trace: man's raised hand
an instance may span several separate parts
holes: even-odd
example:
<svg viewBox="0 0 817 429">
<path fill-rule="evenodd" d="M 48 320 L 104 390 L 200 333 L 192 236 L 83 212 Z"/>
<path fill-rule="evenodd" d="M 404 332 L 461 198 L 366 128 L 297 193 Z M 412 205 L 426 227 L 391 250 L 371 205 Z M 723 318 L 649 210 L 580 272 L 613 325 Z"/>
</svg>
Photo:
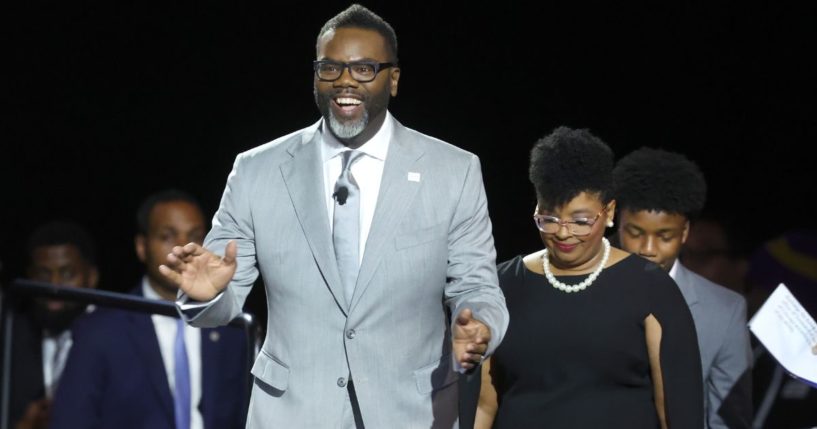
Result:
<svg viewBox="0 0 817 429">
<path fill-rule="evenodd" d="M 226 288 L 236 271 L 236 261 L 237 247 L 235 242 L 231 240 L 227 244 L 224 257 L 220 257 L 200 245 L 193 243 L 189 243 L 184 246 L 175 246 L 167 257 L 167 264 L 159 266 L 159 271 L 167 278 L 175 284 L 191 299 L 197 301 L 210 301 Z"/>
</svg>

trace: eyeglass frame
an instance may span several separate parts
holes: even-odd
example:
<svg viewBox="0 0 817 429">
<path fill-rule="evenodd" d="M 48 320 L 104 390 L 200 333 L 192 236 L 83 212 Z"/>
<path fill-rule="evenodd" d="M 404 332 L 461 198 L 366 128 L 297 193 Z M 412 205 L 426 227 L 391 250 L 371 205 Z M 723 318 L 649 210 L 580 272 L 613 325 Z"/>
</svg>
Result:
<svg viewBox="0 0 817 429">
<path fill-rule="evenodd" d="M 589 222 L 590 231 L 584 234 L 576 234 L 573 230 L 574 226 L 579 226 L 575 219 L 573 220 L 563 220 L 556 216 L 544 215 L 538 213 L 534 213 L 533 217 L 535 225 L 539 231 L 545 234 L 557 234 L 563 226 L 567 228 L 571 235 L 576 236 L 586 236 L 592 234 L 592 229 L 598 221 L 599 217 L 607 210 L 608 206 L 606 205 L 592 218 L 592 222 L 589 218 L 584 221 Z M 548 218 L 555 219 L 555 223 L 560 227 L 554 232 L 545 232 L 539 225 L 538 219 L 542 219 L 543 218 Z"/>
<path fill-rule="evenodd" d="M 381 63 L 376 61 L 360 61 L 344 62 L 329 60 L 313 60 L 313 68 L 315 75 L 320 81 L 327 82 L 334 82 L 342 77 L 345 69 L 348 69 L 351 77 L 356 81 L 360 83 L 367 83 L 372 81 L 376 78 L 380 71 L 394 67 L 398 67 L 398 63 L 386 62 Z M 318 72 L 319 67 L 324 64 L 333 64 L 341 66 L 340 72 L 337 78 L 333 79 L 327 79 L 321 78 Z M 369 65 L 374 69 L 374 73 L 371 79 L 367 80 L 363 80 L 357 79 L 354 75 L 351 67 L 356 65 Z"/>
</svg>

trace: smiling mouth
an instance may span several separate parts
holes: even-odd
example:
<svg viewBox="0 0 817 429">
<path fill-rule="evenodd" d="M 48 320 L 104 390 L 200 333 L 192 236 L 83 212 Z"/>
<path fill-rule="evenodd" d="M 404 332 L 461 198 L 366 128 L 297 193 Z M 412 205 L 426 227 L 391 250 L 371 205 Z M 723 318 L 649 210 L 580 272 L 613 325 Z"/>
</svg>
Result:
<svg viewBox="0 0 817 429">
<path fill-rule="evenodd" d="M 560 250 L 564 252 L 569 252 L 576 248 L 577 244 L 556 243 L 555 242 L 556 247 Z"/>
<path fill-rule="evenodd" d="M 351 97 L 337 97 L 333 99 L 333 103 L 337 108 L 343 116 L 347 116 L 349 117 L 355 115 L 362 106 L 363 105 L 363 101 L 359 99 Z"/>
<path fill-rule="evenodd" d="M 354 106 L 362 104 L 362 101 L 358 99 L 349 97 L 339 97 L 335 99 L 336 103 L 341 106 Z"/>
</svg>

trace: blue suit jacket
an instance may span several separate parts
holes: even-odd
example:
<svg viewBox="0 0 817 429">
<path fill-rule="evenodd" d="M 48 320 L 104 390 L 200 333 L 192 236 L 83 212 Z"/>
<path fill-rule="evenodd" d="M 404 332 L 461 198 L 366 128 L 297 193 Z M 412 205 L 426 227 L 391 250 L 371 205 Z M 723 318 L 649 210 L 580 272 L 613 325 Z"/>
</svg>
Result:
<svg viewBox="0 0 817 429">
<path fill-rule="evenodd" d="M 151 315 L 127 311 L 102 308 L 76 321 L 74 332 L 74 342 L 54 400 L 50 427 L 58 429 L 126 428 L 175 429 L 173 402 Z M 214 329 L 202 329 L 202 397 L 199 405 L 206 429 L 242 428 L 246 417 L 245 398 L 247 394 L 246 378 L 246 343 L 243 333 L 237 328 L 223 327 Z"/>
</svg>

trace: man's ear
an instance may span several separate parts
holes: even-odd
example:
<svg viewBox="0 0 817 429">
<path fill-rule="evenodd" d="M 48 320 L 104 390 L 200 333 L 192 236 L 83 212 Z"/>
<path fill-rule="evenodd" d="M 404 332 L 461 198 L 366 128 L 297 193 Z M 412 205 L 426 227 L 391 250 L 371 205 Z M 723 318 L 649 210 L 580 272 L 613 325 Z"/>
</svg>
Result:
<svg viewBox="0 0 817 429">
<path fill-rule="evenodd" d="M 89 270 L 89 274 L 88 283 L 87 287 L 95 289 L 97 287 L 99 279 L 99 272 L 96 266 L 91 266 Z"/>
<path fill-rule="evenodd" d="M 390 74 L 390 79 L 389 83 L 390 87 L 390 93 L 392 97 L 396 97 L 398 93 L 398 86 L 400 74 L 400 67 L 392 67 Z"/>
<path fill-rule="evenodd" d="M 139 234 L 135 236 L 135 250 L 138 258 L 142 263 L 146 263 L 146 238 L 143 234 Z"/>
<path fill-rule="evenodd" d="M 686 243 L 690 229 L 690 222 L 691 221 L 687 220 L 684 225 L 682 232 L 682 236 L 681 239 L 682 245 Z"/>
</svg>

